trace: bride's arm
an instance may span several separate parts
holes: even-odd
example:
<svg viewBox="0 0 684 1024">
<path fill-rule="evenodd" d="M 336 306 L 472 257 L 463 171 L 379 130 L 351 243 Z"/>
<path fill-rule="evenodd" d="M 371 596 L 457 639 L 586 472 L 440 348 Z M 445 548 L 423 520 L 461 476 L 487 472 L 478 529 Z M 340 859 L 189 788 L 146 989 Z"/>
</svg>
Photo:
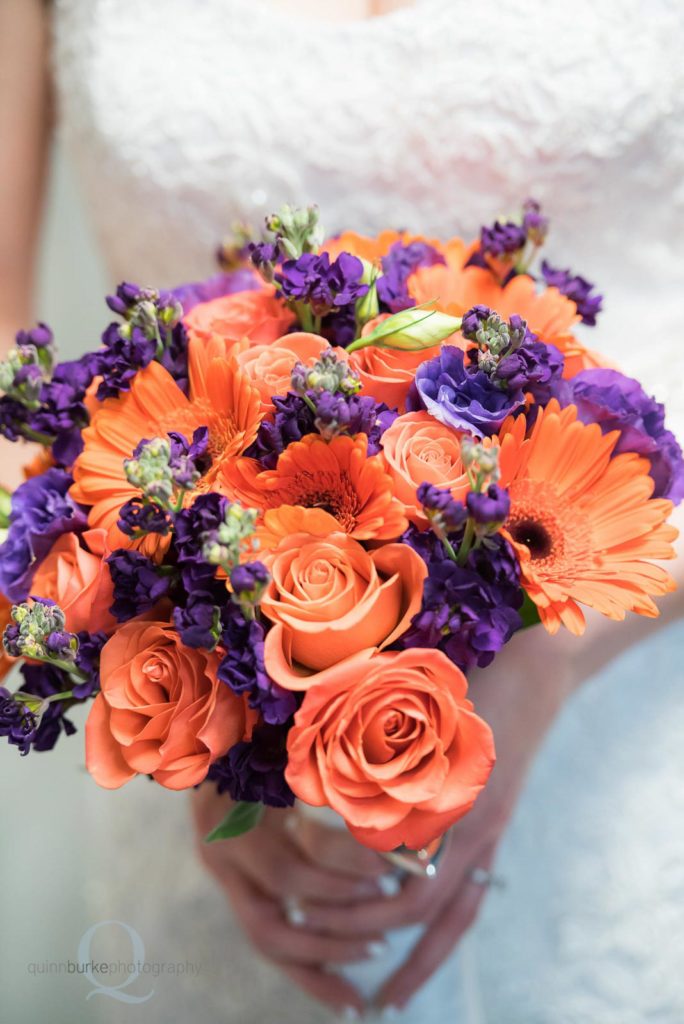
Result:
<svg viewBox="0 0 684 1024">
<path fill-rule="evenodd" d="M 33 312 L 33 287 L 36 250 L 40 229 L 52 116 L 52 106 L 49 64 L 49 28 L 46 2 L 42 0 L 1 0 L 0 12 L 0 357 L 11 345 L 16 331 L 31 324 Z M 0 438 L 0 462 L 4 485 L 19 482 L 19 466 L 30 460 L 31 452 L 28 446 L 9 443 Z"/>
</svg>

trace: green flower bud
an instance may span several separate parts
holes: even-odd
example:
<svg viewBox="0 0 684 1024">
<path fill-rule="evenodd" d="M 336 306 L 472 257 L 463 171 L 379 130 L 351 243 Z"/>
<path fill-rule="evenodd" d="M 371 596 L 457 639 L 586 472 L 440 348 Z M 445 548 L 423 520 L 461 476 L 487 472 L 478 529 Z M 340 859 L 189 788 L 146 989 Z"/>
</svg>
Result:
<svg viewBox="0 0 684 1024">
<path fill-rule="evenodd" d="M 434 347 L 459 330 L 461 326 L 461 319 L 433 310 L 422 307 L 413 307 L 390 316 L 367 335 L 354 341 L 347 349 L 348 352 L 371 346 L 408 351 L 418 351 Z"/>
</svg>

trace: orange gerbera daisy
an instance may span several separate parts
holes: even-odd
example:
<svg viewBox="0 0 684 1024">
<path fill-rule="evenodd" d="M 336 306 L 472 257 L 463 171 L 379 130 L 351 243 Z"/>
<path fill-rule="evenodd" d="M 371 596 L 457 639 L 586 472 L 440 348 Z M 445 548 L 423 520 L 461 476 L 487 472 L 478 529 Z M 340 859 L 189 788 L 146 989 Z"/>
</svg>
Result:
<svg viewBox="0 0 684 1024">
<path fill-rule="evenodd" d="M 356 437 L 338 436 L 327 442 L 318 435 L 311 434 L 292 444 L 280 455 L 275 469 L 263 471 L 256 460 L 245 458 L 223 463 L 220 489 L 230 497 L 246 505 L 263 509 L 281 509 L 289 524 L 293 506 L 322 509 L 331 514 L 347 533 L 359 540 L 396 538 L 409 526 L 402 505 L 394 496 L 392 479 L 385 470 L 380 456 L 367 457 L 367 438 L 361 434 Z M 271 532 L 276 531 L 274 519 L 270 517 Z"/>
<path fill-rule="evenodd" d="M 130 392 L 103 402 L 83 433 L 85 448 L 74 465 L 71 495 L 78 502 L 90 506 L 89 525 L 107 529 L 109 548 L 139 546 L 146 554 L 153 554 L 169 541 L 153 534 L 139 542 L 133 542 L 116 526 L 121 506 L 139 493 L 126 479 L 123 463 L 142 439 L 165 435 L 170 431 L 178 431 L 189 437 L 197 427 L 207 426 L 209 430 L 209 450 L 213 459 L 212 467 L 200 483 L 201 489 L 213 489 L 225 462 L 241 454 L 255 439 L 261 417 L 259 392 L 225 353 L 223 342 L 205 344 L 194 339 L 189 346 L 189 398 L 182 392 L 170 374 L 158 362 L 153 362 L 133 379 Z"/>
<path fill-rule="evenodd" d="M 554 400 L 539 416 L 528 438 L 524 415 L 505 422 L 500 435 L 501 485 L 509 489 L 512 508 L 504 529 L 520 557 L 523 584 L 548 631 L 555 634 L 562 622 L 576 636 L 584 632 L 585 620 L 579 604 L 590 606 L 613 620 L 623 620 L 628 610 L 653 618 L 659 614 L 653 598 L 675 590 L 674 582 L 664 569 L 645 560 L 674 558 L 672 543 L 679 532 L 666 521 L 673 507 L 670 501 L 651 498 L 654 486 L 648 461 L 628 452 L 612 457 L 620 433 L 602 434 L 599 425 L 579 422 L 574 405 L 562 410 Z"/>
<path fill-rule="evenodd" d="M 544 342 L 556 346 L 566 357 L 565 376 L 569 378 L 584 369 L 605 365 L 597 354 L 585 348 L 571 331 L 580 320 L 576 305 L 556 288 L 548 288 L 541 292 L 537 292 L 534 280 L 527 275 L 518 275 L 502 287 L 490 271 L 476 266 L 464 267 L 462 260 L 467 254 L 458 246 L 452 245 L 446 249 L 447 264 L 420 268 L 409 279 L 409 290 L 418 305 L 436 299 L 436 308 L 455 316 L 460 316 L 474 305 L 481 304 L 489 307 L 507 318 L 514 314 L 522 315 L 531 329 Z"/>
</svg>

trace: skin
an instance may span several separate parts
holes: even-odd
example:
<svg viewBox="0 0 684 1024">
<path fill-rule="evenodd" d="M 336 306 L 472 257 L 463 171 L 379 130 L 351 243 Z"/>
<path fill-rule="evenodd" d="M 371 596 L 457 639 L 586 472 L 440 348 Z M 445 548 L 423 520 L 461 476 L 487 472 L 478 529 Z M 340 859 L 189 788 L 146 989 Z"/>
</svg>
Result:
<svg viewBox="0 0 684 1024">
<path fill-rule="evenodd" d="M 453 828 L 439 870 L 439 883 L 411 878 L 395 896 L 382 896 L 377 880 L 389 869 L 380 856 L 357 845 L 347 834 L 295 819 L 289 812 L 269 811 L 258 829 L 238 839 L 206 847 L 200 840 L 226 814 L 229 803 L 208 787 L 191 795 L 200 855 L 225 892 L 241 924 L 256 947 L 314 997 L 336 1008 L 365 1009 L 353 987 L 324 969 L 329 962 L 350 962 L 370 955 L 369 944 L 379 942 L 384 932 L 402 924 L 423 922 L 428 930 L 405 965 L 387 982 L 377 1000 L 379 1006 L 403 1006 L 453 949 L 475 918 L 485 890 L 468 879 L 472 866 L 488 867 L 512 813 L 533 757 L 566 698 L 586 679 L 653 630 L 655 623 L 632 616 L 622 626 L 591 616 L 586 637 L 578 643 L 566 633 L 551 639 L 540 628 L 514 639 L 497 660 L 495 667 L 472 678 L 471 693 L 479 713 L 493 726 L 499 758 L 491 780 L 472 812 Z M 0 7 L 0 138 L 13 140 L 0 148 L 0 346 L 6 352 L 17 330 L 33 323 L 33 272 L 42 211 L 52 120 L 52 99 L 48 63 L 48 26 L 43 0 L 2 0 Z M 263 0 L 302 16 L 355 19 L 381 15 L 410 4 L 410 0 L 361 1 L 337 0 L 322 11 L 320 0 Z M 13 484 L 20 480 L 19 466 L 31 458 L 31 446 L 0 443 L 4 483 Z M 662 601 L 662 625 L 683 613 L 684 561 L 680 556 L 672 571 L 683 589 Z M 305 921 L 296 928 L 285 920 L 281 904 L 283 893 L 300 898 L 305 911 Z M 549 685 L 547 665 L 554 665 L 553 686 Z"/>
</svg>

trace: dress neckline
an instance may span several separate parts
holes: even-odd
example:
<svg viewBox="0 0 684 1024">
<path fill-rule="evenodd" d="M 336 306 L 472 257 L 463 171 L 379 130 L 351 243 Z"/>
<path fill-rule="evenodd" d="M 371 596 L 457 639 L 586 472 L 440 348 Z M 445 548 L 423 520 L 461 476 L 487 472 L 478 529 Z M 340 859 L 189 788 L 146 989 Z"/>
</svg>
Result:
<svg viewBox="0 0 684 1024">
<path fill-rule="evenodd" d="M 298 29 L 305 29 L 315 32 L 338 34 L 372 32 L 376 32 L 386 26 L 398 24 L 412 20 L 417 13 L 424 15 L 444 1 L 442 0 L 415 0 L 412 4 L 372 17 L 355 19 L 348 21 L 338 21 L 312 18 L 290 11 L 283 10 L 270 0 L 237 0 L 238 4 L 252 13 L 278 20 L 282 25 Z"/>
</svg>

